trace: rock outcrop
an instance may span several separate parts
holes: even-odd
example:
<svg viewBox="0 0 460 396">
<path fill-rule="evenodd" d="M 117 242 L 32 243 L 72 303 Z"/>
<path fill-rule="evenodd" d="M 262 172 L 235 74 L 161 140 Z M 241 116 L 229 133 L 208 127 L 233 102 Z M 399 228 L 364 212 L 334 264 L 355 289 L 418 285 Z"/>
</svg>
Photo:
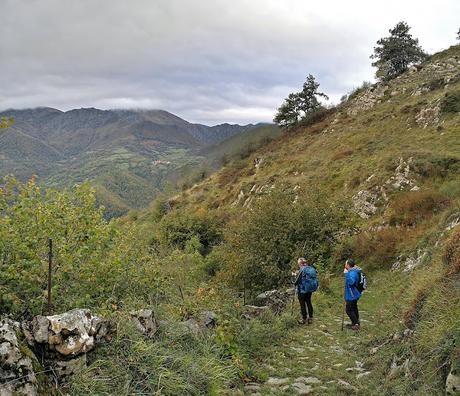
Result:
<svg viewBox="0 0 460 396">
<path fill-rule="evenodd" d="M 86 366 L 86 353 L 94 349 L 97 344 L 110 337 L 110 322 L 94 315 L 88 309 L 75 309 L 62 314 L 50 316 L 37 316 L 29 323 L 23 325 L 24 333 L 29 343 L 33 348 L 42 352 L 46 365 L 54 369 L 58 376 L 63 377 L 76 373 Z"/>
<path fill-rule="evenodd" d="M 20 334 L 21 332 L 19 323 L 8 319 L 2 319 L 0 322 L 0 395 L 4 396 L 23 395 L 34 396 L 38 394 L 38 387 L 32 361 L 36 359 L 34 355 L 25 347 L 20 343 Z"/>
<path fill-rule="evenodd" d="M 255 297 L 255 301 L 257 306 L 266 306 L 270 308 L 273 313 L 278 314 L 284 311 L 285 307 L 292 298 L 295 289 L 291 288 L 284 290 L 273 290 L 264 292 Z"/>
<path fill-rule="evenodd" d="M 420 266 L 425 260 L 429 258 L 429 252 L 424 250 L 420 249 L 412 255 L 406 256 L 399 256 L 393 264 L 391 269 L 392 271 L 401 270 L 404 272 L 409 272 Z"/>
</svg>

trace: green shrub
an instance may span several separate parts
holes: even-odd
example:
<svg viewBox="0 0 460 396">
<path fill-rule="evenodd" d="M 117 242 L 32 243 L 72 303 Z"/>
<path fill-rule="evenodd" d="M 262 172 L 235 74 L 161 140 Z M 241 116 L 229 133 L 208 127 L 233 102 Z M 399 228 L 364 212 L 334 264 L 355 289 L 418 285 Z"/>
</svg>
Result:
<svg viewBox="0 0 460 396">
<path fill-rule="evenodd" d="M 450 92 L 446 94 L 443 98 L 441 102 L 441 112 L 444 113 L 459 113 L 460 111 L 460 91 L 456 91 L 454 92 Z"/>
<path fill-rule="evenodd" d="M 458 172 L 460 169 L 460 159 L 456 157 L 447 156 L 424 153 L 415 156 L 412 166 L 415 172 L 423 177 L 430 177 L 434 178 L 439 177 L 445 177 Z"/>
<path fill-rule="evenodd" d="M 200 253 L 205 254 L 209 253 L 212 247 L 220 242 L 222 238 L 222 226 L 221 222 L 217 217 L 206 210 L 202 208 L 193 212 L 185 212 L 178 210 L 172 211 L 163 217 L 158 225 L 157 236 L 158 239 L 165 249 L 173 249 L 178 248 L 183 250 L 186 246 L 187 242 L 196 237 L 201 245 Z"/>
<path fill-rule="evenodd" d="M 223 269 L 221 275 L 233 285 L 242 287 L 244 281 L 246 288 L 255 292 L 277 287 L 285 282 L 289 278 L 291 270 L 297 257 L 306 256 L 308 260 L 315 262 L 320 261 L 327 262 L 331 255 L 336 234 L 343 224 L 343 211 L 336 205 L 331 205 L 319 198 L 302 196 L 294 204 L 295 194 L 291 192 L 274 191 L 254 202 L 250 210 L 243 212 L 228 225 L 225 231 L 223 244 L 220 248 L 223 261 Z"/>
<path fill-rule="evenodd" d="M 137 242 L 137 234 L 131 226 L 118 227 L 115 221 L 108 222 L 104 218 L 102 208 L 97 208 L 95 194 L 88 184 L 83 184 L 61 192 L 51 189 L 42 190 L 33 179 L 23 184 L 12 178 L 7 178 L 0 190 L 0 313 L 6 312 L 15 314 L 27 310 L 33 314 L 42 313 L 46 299 L 48 238 L 53 240 L 53 271 L 52 292 L 53 302 L 61 311 L 80 306 L 92 307 L 102 310 L 111 306 L 135 291 L 140 296 L 147 294 L 158 285 L 157 273 L 149 255 Z"/>
</svg>

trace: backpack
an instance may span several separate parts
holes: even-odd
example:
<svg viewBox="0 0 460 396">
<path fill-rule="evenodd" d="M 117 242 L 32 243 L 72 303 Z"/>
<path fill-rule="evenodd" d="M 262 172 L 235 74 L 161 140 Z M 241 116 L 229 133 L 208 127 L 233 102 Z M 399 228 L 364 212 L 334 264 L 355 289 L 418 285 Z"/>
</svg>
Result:
<svg viewBox="0 0 460 396">
<path fill-rule="evenodd" d="M 356 287 L 359 292 L 361 293 L 365 290 L 367 289 L 367 280 L 365 275 L 362 270 L 358 270 L 358 279 Z"/>
<path fill-rule="evenodd" d="M 317 277 L 317 273 L 315 269 L 311 266 L 307 266 L 302 269 L 300 273 L 299 292 L 302 293 L 315 292 L 318 288 L 319 285 Z"/>
</svg>

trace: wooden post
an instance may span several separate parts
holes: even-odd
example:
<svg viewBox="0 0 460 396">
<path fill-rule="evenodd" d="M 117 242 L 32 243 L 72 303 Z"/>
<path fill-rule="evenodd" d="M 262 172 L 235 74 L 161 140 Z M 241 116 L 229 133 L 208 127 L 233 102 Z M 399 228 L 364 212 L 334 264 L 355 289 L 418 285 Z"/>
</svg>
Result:
<svg viewBox="0 0 460 396">
<path fill-rule="evenodd" d="M 48 314 L 51 314 L 51 310 L 52 298 L 51 294 L 52 282 L 52 261 L 53 257 L 52 246 L 52 240 L 50 237 L 48 240 L 48 250 L 49 248 L 48 255 L 48 289 L 47 287 L 48 293 L 47 297 L 48 299 Z"/>
</svg>

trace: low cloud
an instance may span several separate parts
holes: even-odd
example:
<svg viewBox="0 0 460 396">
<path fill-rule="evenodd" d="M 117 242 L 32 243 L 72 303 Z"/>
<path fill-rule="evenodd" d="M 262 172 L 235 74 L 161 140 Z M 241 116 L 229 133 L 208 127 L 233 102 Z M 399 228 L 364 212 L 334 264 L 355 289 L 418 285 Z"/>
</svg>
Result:
<svg viewBox="0 0 460 396">
<path fill-rule="evenodd" d="M 455 42 L 460 6 L 456 0 L 426 1 L 388 1 L 378 9 L 369 1 L 332 1 L 313 4 L 300 0 L 236 0 L 231 2 L 220 0 L 138 0 L 130 2 L 119 0 L 0 0 L 2 15 L 0 50 L 0 105 L 1 109 L 49 106 L 64 110 L 80 107 L 121 108 L 161 108 L 172 112 L 190 121 L 206 123 L 271 121 L 276 109 L 288 93 L 299 89 L 308 73 L 313 73 L 321 84 L 321 88 L 333 101 L 362 82 L 374 78 L 369 58 L 375 42 L 400 20 L 406 20 L 423 47 L 431 52 L 445 48 Z"/>
</svg>

